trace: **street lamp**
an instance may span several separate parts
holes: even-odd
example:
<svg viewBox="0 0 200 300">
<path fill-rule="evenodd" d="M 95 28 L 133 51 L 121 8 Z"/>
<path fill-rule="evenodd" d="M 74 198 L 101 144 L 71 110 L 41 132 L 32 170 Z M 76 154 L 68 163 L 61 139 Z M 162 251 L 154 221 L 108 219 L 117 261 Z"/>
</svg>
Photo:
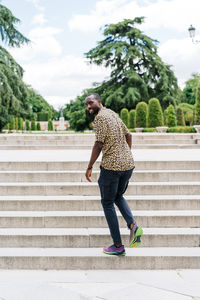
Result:
<svg viewBox="0 0 200 300">
<path fill-rule="evenodd" d="M 188 29 L 190 38 L 191 38 L 193 43 L 196 44 L 200 43 L 200 40 L 194 40 L 195 34 L 195 29 L 196 31 L 195 26 L 194 28 L 191 24 L 190 27 Z"/>
</svg>

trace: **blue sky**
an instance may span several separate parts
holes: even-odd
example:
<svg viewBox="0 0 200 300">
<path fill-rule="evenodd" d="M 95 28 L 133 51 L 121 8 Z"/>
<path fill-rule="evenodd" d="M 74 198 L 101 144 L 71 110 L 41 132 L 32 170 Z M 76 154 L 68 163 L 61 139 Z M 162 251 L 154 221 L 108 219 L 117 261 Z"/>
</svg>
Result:
<svg viewBox="0 0 200 300">
<path fill-rule="evenodd" d="M 56 108 L 63 106 L 72 99 L 81 94 L 84 89 L 91 87 L 92 82 L 101 82 L 103 79 L 108 78 L 110 70 L 100 67 L 89 65 L 84 57 L 84 53 L 90 50 L 99 41 L 103 38 L 102 29 L 105 24 L 114 23 L 121 21 L 126 18 L 134 18 L 140 16 L 145 16 L 145 22 L 140 28 L 146 34 L 160 42 L 158 50 L 160 55 L 165 62 L 171 65 L 178 79 L 179 84 L 182 88 L 186 80 L 190 77 L 193 72 L 200 72 L 200 42 L 197 46 L 191 43 L 187 30 L 191 23 L 197 28 L 197 34 L 196 39 L 200 39 L 200 20 L 199 16 L 200 6 L 200 0 L 85 0 L 2 0 L 1 3 L 9 8 L 15 16 L 19 18 L 21 22 L 17 27 L 20 31 L 32 41 L 29 45 L 16 49 L 9 49 L 9 51 L 17 61 L 24 69 L 24 81 L 29 84 L 37 91 L 52 105 Z"/>
</svg>

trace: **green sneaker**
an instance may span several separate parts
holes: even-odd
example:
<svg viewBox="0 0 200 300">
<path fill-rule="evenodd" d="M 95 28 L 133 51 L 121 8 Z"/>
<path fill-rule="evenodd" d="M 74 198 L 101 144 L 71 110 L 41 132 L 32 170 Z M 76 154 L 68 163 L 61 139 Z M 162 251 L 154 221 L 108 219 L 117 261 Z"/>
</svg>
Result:
<svg viewBox="0 0 200 300">
<path fill-rule="evenodd" d="M 141 238 L 143 234 L 143 231 L 141 227 L 137 227 L 135 231 L 131 230 L 130 231 L 130 236 L 129 247 L 131 248 L 139 246 L 141 243 Z"/>
</svg>

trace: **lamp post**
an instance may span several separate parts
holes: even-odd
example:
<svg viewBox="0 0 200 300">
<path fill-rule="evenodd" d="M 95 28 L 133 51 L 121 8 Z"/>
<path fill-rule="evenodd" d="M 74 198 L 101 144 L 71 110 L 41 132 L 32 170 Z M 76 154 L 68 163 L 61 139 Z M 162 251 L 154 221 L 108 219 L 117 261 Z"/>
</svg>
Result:
<svg viewBox="0 0 200 300">
<path fill-rule="evenodd" d="M 188 29 L 190 38 L 192 39 L 192 43 L 195 44 L 196 44 L 200 43 L 200 40 L 194 40 L 195 36 L 195 34 L 196 28 L 191 25 L 190 26 Z"/>
</svg>

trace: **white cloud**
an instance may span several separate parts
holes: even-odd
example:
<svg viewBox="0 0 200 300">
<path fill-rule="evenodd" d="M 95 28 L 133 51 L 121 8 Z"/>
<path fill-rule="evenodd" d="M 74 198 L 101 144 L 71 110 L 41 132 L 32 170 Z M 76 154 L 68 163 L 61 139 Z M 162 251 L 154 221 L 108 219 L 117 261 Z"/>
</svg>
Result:
<svg viewBox="0 0 200 300">
<path fill-rule="evenodd" d="M 133 19 L 134 17 L 145 16 L 145 23 L 140 27 L 143 29 L 147 29 L 163 27 L 170 29 L 178 30 L 182 32 L 186 31 L 189 25 L 193 23 L 200 27 L 199 10 L 199 0 L 171 0 L 158 0 L 153 3 L 150 1 L 145 1 L 145 6 L 141 6 L 140 1 L 114 0 L 101 0 L 97 2 L 94 10 L 91 10 L 89 14 L 81 14 L 73 15 L 71 19 L 68 24 L 71 30 L 90 31 L 94 31 L 98 29 L 102 26 L 106 24 L 113 23 L 129 18 Z"/>
<path fill-rule="evenodd" d="M 44 25 L 47 21 L 44 16 L 44 14 L 40 13 L 42 14 L 35 15 L 32 22 L 34 24 Z"/>
<path fill-rule="evenodd" d="M 185 81 L 189 79 L 192 73 L 195 73 L 200 72 L 200 63 L 199 56 L 200 48 L 200 44 L 196 45 L 194 45 L 190 39 L 186 38 L 187 39 L 177 40 L 178 39 L 169 40 L 160 46 L 158 52 L 159 54 L 166 63 L 171 64 L 176 76 L 177 76 L 179 80 L 179 84 L 182 88 L 184 85 Z"/>
<path fill-rule="evenodd" d="M 37 62 L 33 63 L 24 64 L 23 66 L 26 71 L 24 77 L 25 82 L 29 83 L 34 88 L 42 94 L 44 98 L 48 100 L 50 104 L 56 107 L 62 106 L 70 100 L 75 99 L 76 96 L 81 94 L 84 89 L 91 87 L 93 82 L 99 82 L 103 80 L 107 74 L 109 76 L 109 70 L 106 70 L 102 67 L 93 66 L 88 64 L 83 58 L 70 55 L 71 56 L 65 56 L 61 58 L 50 59 L 48 62 L 38 63 Z"/>
<path fill-rule="evenodd" d="M 17 59 L 15 60 L 19 60 L 23 62 L 41 58 L 41 56 L 48 58 L 50 56 L 59 56 L 62 52 L 62 48 L 60 44 L 57 40 L 55 36 L 59 34 L 62 31 L 58 28 L 52 27 L 37 27 L 30 31 L 28 35 L 28 37 L 31 41 L 31 43 L 27 45 L 21 46 L 21 48 L 14 49 L 10 49 L 11 54 Z"/>
<path fill-rule="evenodd" d="M 45 8 L 40 4 L 40 0 L 25 0 L 28 2 L 32 3 L 35 7 L 37 9 L 40 11 L 44 11 Z"/>
</svg>

